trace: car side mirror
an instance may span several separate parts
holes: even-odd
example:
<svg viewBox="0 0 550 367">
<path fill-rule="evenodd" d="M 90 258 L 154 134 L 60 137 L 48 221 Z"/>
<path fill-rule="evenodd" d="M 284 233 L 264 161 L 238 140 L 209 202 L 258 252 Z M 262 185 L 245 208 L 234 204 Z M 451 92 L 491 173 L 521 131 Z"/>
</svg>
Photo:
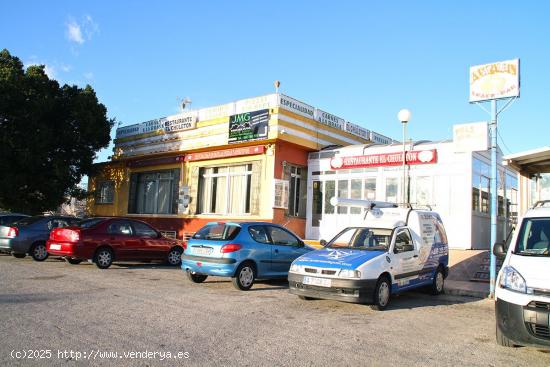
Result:
<svg viewBox="0 0 550 367">
<path fill-rule="evenodd" d="M 327 241 L 323 239 L 320 239 L 320 244 L 323 248 L 324 247 L 327 245 Z"/>
<path fill-rule="evenodd" d="M 497 258 L 502 259 L 506 257 L 505 241 L 501 242 L 498 242 L 494 244 L 493 249 L 493 253 Z"/>
</svg>

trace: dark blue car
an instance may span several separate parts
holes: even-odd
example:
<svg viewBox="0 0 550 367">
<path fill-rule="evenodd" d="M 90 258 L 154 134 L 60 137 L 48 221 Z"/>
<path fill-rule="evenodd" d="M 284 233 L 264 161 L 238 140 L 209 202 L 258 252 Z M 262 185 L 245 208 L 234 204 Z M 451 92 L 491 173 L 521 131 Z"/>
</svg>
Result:
<svg viewBox="0 0 550 367">
<path fill-rule="evenodd" d="M 187 247 L 182 256 L 182 269 L 191 281 L 198 283 L 204 282 L 209 275 L 227 277 L 231 277 L 235 288 L 242 290 L 249 290 L 256 279 L 286 278 L 292 261 L 298 257 L 314 249 L 306 245 L 294 234 L 281 226 L 272 223 L 260 222 L 225 223 L 214 222 L 208 224 L 197 232 L 188 242 Z"/>
<path fill-rule="evenodd" d="M 67 227 L 78 223 L 80 219 L 73 217 L 53 215 L 55 216 L 36 216 L 23 218 L 16 222 L 6 226 L 0 226 L 0 252 L 10 253 L 17 258 L 24 258 L 28 253 L 37 261 L 43 261 L 48 257 L 48 253 L 46 249 L 46 243 L 53 228 Z"/>
</svg>

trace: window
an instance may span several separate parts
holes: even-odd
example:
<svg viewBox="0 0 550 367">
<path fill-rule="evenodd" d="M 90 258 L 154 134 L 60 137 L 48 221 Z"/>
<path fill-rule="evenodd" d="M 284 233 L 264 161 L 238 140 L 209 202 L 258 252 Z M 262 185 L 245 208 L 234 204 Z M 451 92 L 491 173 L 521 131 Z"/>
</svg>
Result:
<svg viewBox="0 0 550 367">
<path fill-rule="evenodd" d="M 121 235 L 129 236 L 133 234 L 132 228 L 129 221 L 115 221 L 109 225 L 107 232 L 110 234 Z"/>
<path fill-rule="evenodd" d="M 473 162 L 472 187 L 472 210 L 483 213 L 489 213 L 490 209 L 490 166 L 486 163 L 474 157 Z"/>
<path fill-rule="evenodd" d="M 156 238 L 159 236 L 158 235 L 157 231 L 152 228 L 144 223 L 140 222 L 132 222 L 133 227 L 135 231 L 135 234 L 140 237 L 152 238 Z"/>
<path fill-rule="evenodd" d="M 353 199 L 361 199 L 362 184 L 362 180 L 360 179 L 352 179 L 350 185 L 350 198 Z M 360 207 L 351 207 L 350 210 L 350 214 L 361 214 L 361 210 L 362 211 Z"/>
<path fill-rule="evenodd" d="M 271 238 L 273 244 L 276 245 L 296 246 L 300 243 L 298 239 L 294 236 L 285 230 L 280 228 L 271 226 L 267 226 L 267 228 Z"/>
<path fill-rule="evenodd" d="M 319 227 L 320 224 L 320 220 L 322 216 L 322 206 L 323 202 L 322 183 L 321 181 L 313 181 L 313 191 L 312 198 L 313 196 L 312 209 L 312 227 Z"/>
<path fill-rule="evenodd" d="M 48 229 L 50 230 L 54 228 L 59 228 L 68 227 L 69 225 L 67 221 L 67 220 L 59 218 L 55 218 L 48 221 L 47 224 Z"/>
<path fill-rule="evenodd" d="M 266 244 L 270 243 L 269 242 L 265 228 L 262 226 L 253 226 L 249 227 L 248 231 L 253 240 L 259 243 Z"/>
<path fill-rule="evenodd" d="M 431 201 L 430 192 L 431 194 L 431 178 L 427 176 L 417 176 L 415 180 L 414 191 L 412 196 L 415 203 L 419 205 L 429 205 Z"/>
<path fill-rule="evenodd" d="M 398 191 L 398 179 L 396 178 L 387 178 L 386 181 L 386 201 L 396 203 L 398 202 L 398 195 L 397 197 Z"/>
<path fill-rule="evenodd" d="M 129 208 L 128 212 L 138 214 L 177 214 L 178 186 L 180 169 L 173 170 L 168 170 L 138 173 L 133 173 L 131 176 L 130 193 Z"/>
<path fill-rule="evenodd" d="M 366 178 L 365 180 L 364 195 L 364 199 L 367 200 L 375 200 L 376 198 L 376 178 L 372 177 L 374 178 Z"/>
<path fill-rule="evenodd" d="M 334 214 L 334 206 L 330 203 L 330 199 L 335 196 L 335 181 L 326 181 L 324 185 L 325 189 L 324 194 L 324 214 Z"/>
<path fill-rule="evenodd" d="M 223 223 L 218 223 L 216 224 L 210 224 L 205 226 L 195 233 L 195 235 L 191 238 L 195 239 L 208 240 L 215 240 L 222 241 L 233 240 L 237 236 L 240 231 L 240 227 L 233 225 L 227 225 Z"/>
<path fill-rule="evenodd" d="M 103 181 L 98 184 L 97 196 L 96 203 L 101 204 L 112 204 L 114 201 L 114 182 L 112 181 Z"/>
<path fill-rule="evenodd" d="M 202 167 L 199 171 L 199 205 L 198 212 L 204 214 L 234 214 L 238 215 L 247 214 L 251 214 L 252 184 L 252 164 L 239 165 L 220 167 Z"/>
<path fill-rule="evenodd" d="M 338 182 L 338 191 L 336 196 L 339 198 L 348 198 L 348 180 L 341 180 L 339 181 Z M 337 213 L 340 214 L 347 214 L 348 212 L 348 206 L 340 205 L 337 208 Z"/>
<path fill-rule="evenodd" d="M 395 244 L 394 253 L 400 253 L 404 252 L 413 251 L 414 249 L 414 245 L 412 244 L 412 240 L 409 231 L 405 229 L 402 229 L 397 232 Z"/>
<path fill-rule="evenodd" d="M 306 191 L 306 177 L 307 169 L 296 166 L 288 165 L 285 168 L 285 178 L 289 183 L 289 198 L 287 216 L 294 216 L 305 217 L 307 192 Z"/>
</svg>

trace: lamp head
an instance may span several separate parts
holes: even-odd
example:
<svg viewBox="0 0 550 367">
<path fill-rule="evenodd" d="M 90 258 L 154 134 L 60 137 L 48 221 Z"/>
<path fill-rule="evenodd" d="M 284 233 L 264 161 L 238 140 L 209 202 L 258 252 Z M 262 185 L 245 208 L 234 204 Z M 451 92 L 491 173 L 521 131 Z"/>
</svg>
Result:
<svg viewBox="0 0 550 367">
<path fill-rule="evenodd" d="M 400 122 L 401 121 L 402 123 L 406 123 L 410 120 L 411 116 L 411 112 L 407 109 L 403 109 L 401 110 L 400 110 L 397 116 Z"/>
</svg>

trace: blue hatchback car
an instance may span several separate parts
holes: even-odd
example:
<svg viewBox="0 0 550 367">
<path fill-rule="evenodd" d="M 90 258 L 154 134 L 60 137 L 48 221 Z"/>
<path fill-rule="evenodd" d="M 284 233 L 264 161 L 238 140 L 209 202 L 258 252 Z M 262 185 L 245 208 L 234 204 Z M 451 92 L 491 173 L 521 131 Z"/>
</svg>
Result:
<svg viewBox="0 0 550 367">
<path fill-rule="evenodd" d="M 258 222 L 224 223 L 215 222 L 209 223 L 198 231 L 189 241 L 182 257 L 182 270 L 186 272 L 187 276 L 192 282 L 201 283 L 205 281 L 209 275 L 225 277 L 231 277 L 235 288 L 242 290 L 249 290 L 256 279 L 286 278 L 291 264 L 295 259 L 314 249 L 306 245 L 294 234 L 281 226 L 272 223 Z"/>
</svg>

